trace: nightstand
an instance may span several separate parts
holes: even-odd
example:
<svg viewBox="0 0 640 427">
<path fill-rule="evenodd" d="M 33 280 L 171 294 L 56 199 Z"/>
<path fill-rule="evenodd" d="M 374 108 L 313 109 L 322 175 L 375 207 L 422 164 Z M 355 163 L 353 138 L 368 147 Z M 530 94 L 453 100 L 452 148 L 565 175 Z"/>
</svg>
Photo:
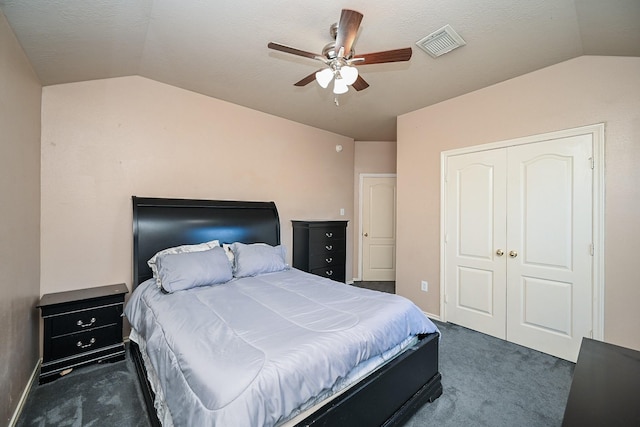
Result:
<svg viewBox="0 0 640 427">
<path fill-rule="evenodd" d="M 41 310 L 44 325 L 43 344 L 43 359 L 39 379 L 40 384 L 59 378 L 61 373 L 69 369 L 96 362 L 124 360 L 125 352 L 122 333 L 123 323 L 122 317 L 124 302 L 124 295 L 129 292 L 125 284 L 118 284 L 93 288 L 48 294 L 43 295 L 38 306 Z"/>
<path fill-rule="evenodd" d="M 347 221 L 305 221 L 293 220 L 293 267 L 320 276 L 344 283 L 345 279 L 346 257 L 346 233 Z"/>
</svg>

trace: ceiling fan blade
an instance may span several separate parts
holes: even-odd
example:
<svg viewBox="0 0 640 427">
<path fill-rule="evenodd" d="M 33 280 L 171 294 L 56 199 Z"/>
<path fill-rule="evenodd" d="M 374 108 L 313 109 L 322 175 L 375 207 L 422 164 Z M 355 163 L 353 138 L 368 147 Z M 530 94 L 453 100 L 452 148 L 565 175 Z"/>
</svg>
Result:
<svg viewBox="0 0 640 427">
<path fill-rule="evenodd" d="M 360 76 L 358 76 L 358 78 L 356 80 L 352 85 L 352 86 L 356 91 L 360 91 L 365 89 L 369 87 L 369 84 Z"/>
<path fill-rule="evenodd" d="M 268 42 L 268 48 L 279 51 L 295 55 L 309 58 L 314 59 L 318 59 L 319 55 L 309 52 L 298 49 L 273 42 Z"/>
<path fill-rule="evenodd" d="M 336 55 L 337 53 L 338 55 L 342 47 L 343 56 L 350 53 L 360 25 L 363 15 L 356 11 L 348 9 L 343 9 L 341 15 L 337 30 L 335 48 Z"/>
<path fill-rule="evenodd" d="M 407 61 L 412 57 L 412 51 L 411 46 L 407 48 L 398 49 L 358 55 L 349 61 L 351 61 L 358 65 L 364 65 L 384 63 Z"/>
<path fill-rule="evenodd" d="M 316 72 L 314 72 L 309 75 L 305 77 L 299 81 L 295 83 L 294 82 L 294 86 L 298 86 L 301 87 L 306 85 L 310 83 L 316 79 Z"/>
</svg>

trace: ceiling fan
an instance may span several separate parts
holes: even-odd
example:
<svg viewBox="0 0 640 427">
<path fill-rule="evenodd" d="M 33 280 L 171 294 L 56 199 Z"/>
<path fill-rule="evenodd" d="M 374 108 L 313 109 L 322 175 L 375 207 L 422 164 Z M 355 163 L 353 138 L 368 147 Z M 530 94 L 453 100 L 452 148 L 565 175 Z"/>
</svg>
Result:
<svg viewBox="0 0 640 427">
<path fill-rule="evenodd" d="M 330 27 L 330 34 L 336 41 L 326 45 L 320 55 L 272 42 L 268 43 L 268 48 L 283 52 L 316 60 L 324 63 L 327 66 L 305 77 L 293 85 L 298 86 L 305 86 L 315 79 L 321 87 L 327 88 L 333 79 L 333 93 L 337 95 L 346 93 L 350 84 L 357 92 L 370 86 L 359 74 L 355 66 L 394 62 L 407 61 L 411 58 L 412 52 L 411 47 L 384 51 L 360 55 L 356 55 L 353 46 L 363 15 L 355 10 L 343 9 L 341 13 L 340 21 Z"/>
</svg>

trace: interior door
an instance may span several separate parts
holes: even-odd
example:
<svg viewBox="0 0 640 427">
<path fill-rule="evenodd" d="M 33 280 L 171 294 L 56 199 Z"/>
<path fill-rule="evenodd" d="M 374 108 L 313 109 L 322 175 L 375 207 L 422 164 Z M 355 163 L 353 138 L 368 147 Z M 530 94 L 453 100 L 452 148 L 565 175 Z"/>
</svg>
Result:
<svg viewBox="0 0 640 427">
<path fill-rule="evenodd" d="M 446 188 L 445 279 L 445 291 L 446 317 L 448 321 L 500 338 L 506 339 L 506 256 L 506 226 L 505 222 L 506 208 L 506 152 L 502 150 L 489 150 L 449 157 L 447 165 Z"/>
<path fill-rule="evenodd" d="M 592 329 L 592 228 L 592 143 L 590 135 L 582 135 L 508 148 L 509 167 L 507 181 L 507 233 L 507 340 L 572 361 L 577 359 L 582 337 L 589 337 Z"/>
<path fill-rule="evenodd" d="M 497 149 L 451 156 L 447 159 L 445 189 L 445 316 L 448 321 L 572 361 L 576 361 L 582 337 L 591 336 L 593 324 L 593 199 L 593 135 L 580 135 Z"/>
<path fill-rule="evenodd" d="M 362 196 L 362 280 L 369 281 L 394 281 L 396 264 L 395 259 L 396 231 L 396 177 L 363 177 Z"/>
</svg>

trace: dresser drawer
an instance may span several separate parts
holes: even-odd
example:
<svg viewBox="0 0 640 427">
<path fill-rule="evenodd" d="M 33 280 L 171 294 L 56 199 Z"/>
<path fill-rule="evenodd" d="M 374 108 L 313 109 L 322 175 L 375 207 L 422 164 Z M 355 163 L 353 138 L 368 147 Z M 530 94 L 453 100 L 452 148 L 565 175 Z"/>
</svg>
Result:
<svg viewBox="0 0 640 427">
<path fill-rule="evenodd" d="M 321 246 L 335 244 L 339 241 L 344 241 L 346 238 L 346 229 L 339 227 L 325 227 L 321 228 L 315 228 L 309 230 L 309 240 L 311 245 L 314 246 L 314 245 Z"/>
<path fill-rule="evenodd" d="M 86 331 L 79 333 L 56 337 L 51 340 L 51 359 L 59 359 L 79 354 L 122 342 L 122 336 L 121 329 L 116 325 L 111 325 Z"/>
<path fill-rule="evenodd" d="M 72 312 L 67 314 L 54 316 L 50 317 L 51 325 L 51 331 L 52 337 L 56 337 L 73 333 L 77 333 L 86 330 L 118 323 L 119 319 L 122 314 L 122 304 L 93 308 Z"/>
<path fill-rule="evenodd" d="M 339 265 L 344 262 L 345 256 L 344 251 L 340 250 L 335 251 L 328 251 L 324 253 L 309 256 L 309 269 L 323 268 L 329 266 Z"/>
<path fill-rule="evenodd" d="M 328 266 L 323 268 L 319 268 L 311 270 L 312 274 L 324 277 L 338 281 L 344 282 L 345 278 L 345 265 L 335 265 L 333 266 Z"/>
<path fill-rule="evenodd" d="M 330 241 L 316 242 L 311 242 L 309 246 L 309 252 L 310 256 L 315 255 L 324 255 L 322 254 L 330 255 L 337 252 L 344 252 L 346 244 L 344 240 L 334 240 Z"/>
</svg>

